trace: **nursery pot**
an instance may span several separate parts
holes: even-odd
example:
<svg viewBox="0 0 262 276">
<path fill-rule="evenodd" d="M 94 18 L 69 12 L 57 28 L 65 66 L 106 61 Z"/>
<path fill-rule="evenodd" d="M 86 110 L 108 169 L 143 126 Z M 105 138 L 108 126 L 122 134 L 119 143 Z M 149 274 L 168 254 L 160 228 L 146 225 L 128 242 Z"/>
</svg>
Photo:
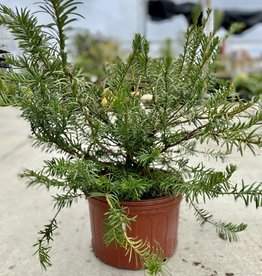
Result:
<svg viewBox="0 0 262 276">
<path fill-rule="evenodd" d="M 121 205 L 128 208 L 128 216 L 132 217 L 136 216 L 136 220 L 131 225 L 131 231 L 127 231 L 130 237 L 137 237 L 145 241 L 149 241 L 152 246 L 157 241 L 164 253 L 164 258 L 168 258 L 173 255 L 177 246 L 177 236 L 179 212 L 180 203 L 182 196 L 176 197 L 167 196 L 162 198 L 141 200 L 139 201 L 122 201 Z M 90 222 L 91 226 L 93 251 L 98 258 L 107 264 L 122 269 L 138 270 L 142 268 L 140 261 L 133 257 L 129 263 L 129 257 L 125 255 L 125 250 L 115 243 L 108 246 L 105 246 L 103 239 L 103 231 L 105 219 L 107 218 L 105 214 L 108 212 L 109 208 L 105 198 L 89 198 Z"/>
</svg>

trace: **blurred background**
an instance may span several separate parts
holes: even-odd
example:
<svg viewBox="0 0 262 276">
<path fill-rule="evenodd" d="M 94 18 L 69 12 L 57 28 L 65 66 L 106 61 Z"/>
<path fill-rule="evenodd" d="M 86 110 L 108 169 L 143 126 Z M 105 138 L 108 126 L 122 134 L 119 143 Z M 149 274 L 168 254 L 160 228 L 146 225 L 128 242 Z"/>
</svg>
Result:
<svg viewBox="0 0 262 276">
<path fill-rule="evenodd" d="M 253 96 L 262 94 L 262 0 L 256 0 L 187 0 L 84 0 L 83 4 L 79 6 L 78 12 L 84 16 L 74 23 L 72 30 L 68 32 L 69 41 L 68 45 L 71 55 L 71 61 L 79 65 L 91 81 L 98 81 L 104 77 L 106 65 L 114 61 L 116 57 L 126 57 L 130 49 L 134 34 L 138 32 L 146 36 L 150 43 L 152 56 L 161 56 L 168 52 L 175 56 L 182 51 L 184 32 L 192 20 L 192 16 L 197 6 L 201 8 L 208 6 L 214 10 L 214 26 L 219 36 L 223 37 L 228 31 L 230 25 L 237 22 L 242 23 L 242 30 L 228 38 L 224 44 L 218 59 L 217 73 L 221 78 L 225 78 L 231 81 L 242 98 L 249 99 Z M 0 28 L 0 50 L 14 53 L 18 51 L 16 44 L 11 35 L 5 29 Z M 38 9 L 33 0 L 24 1 L 18 0 L 1 0 L 1 3 L 13 7 L 27 7 L 34 11 Z M 47 23 L 49 19 L 43 13 L 36 13 L 40 23 Z"/>
</svg>

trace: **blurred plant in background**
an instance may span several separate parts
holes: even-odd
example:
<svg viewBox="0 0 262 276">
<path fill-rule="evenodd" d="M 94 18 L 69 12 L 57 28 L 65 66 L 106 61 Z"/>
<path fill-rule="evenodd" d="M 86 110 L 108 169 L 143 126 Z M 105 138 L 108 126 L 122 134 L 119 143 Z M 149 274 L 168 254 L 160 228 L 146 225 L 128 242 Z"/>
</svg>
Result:
<svg viewBox="0 0 262 276">
<path fill-rule="evenodd" d="M 3 44 L 1 49 L 0 47 L 0 68 L 9 68 L 9 66 L 6 62 L 5 54 L 6 54 L 9 52 L 7 51 L 2 48 L 6 46 L 4 45 Z"/>
<path fill-rule="evenodd" d="M 96 35 L 91 34 L 88 30 L 75 35 L 73 41 L 73 50 L 74 48 L 73 57 L 73 61 L 77 67 L 81 68 L 83 72 L 86 76 L 88 80 L 95 82 L 105 78 L 106 70 L 107 65 L 115 62 L 120 52 L 119 46 L 116 42 L 111 39 Z"/>
<path fill-rule="evenodd" d="M 216 75 L 219 79 L 223 80 L 228 80 L 233 87 L 234 94 L 238 97 L 245 100 L 251 100 L 255 96 L 262 96 L 262 74 L 261 69 L 257 66 L 260 66 L 261 60 L 259 59 L 255 59 L 250 56 L 245 52 L 241 52 L 238 56 L 234 53 L 228 54 L 226 55 L 222 53 L 219 55 L 215 65 L 216 70 Z"/>
<path fill-rule="evenodd" d="M 243 73 L 239 73 L 241 74 L 236 75 L 234 79 L 233 80 L 233 84 L 237 93 L 238 93 L 240 97 L 244 99 L 249 100 L 254 96 L 258 96 L 261 95 L 262 97 L 262 75 L 261 73 L 251 74 L 250 75 Z"/>
</svg>

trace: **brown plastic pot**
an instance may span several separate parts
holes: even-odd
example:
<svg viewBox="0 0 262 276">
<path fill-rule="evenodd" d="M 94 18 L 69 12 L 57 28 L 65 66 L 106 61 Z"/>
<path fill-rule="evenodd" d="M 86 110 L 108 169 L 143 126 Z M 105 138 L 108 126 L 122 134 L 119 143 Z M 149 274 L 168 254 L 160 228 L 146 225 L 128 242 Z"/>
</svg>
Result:
<svg viewBox="0 0 262 276">
<path fill-rule="evenodd" d="M 180 203 L 182 196 L 176 197 L 163 197 L 163 198 L 135 201 L 121 201 L 122 206 L 128 207 L 128 213 L 130 217 L 136 216 L 136 221 L 131 224 L 131 231 L 127 233 L 131 237 L 138 237 L 144 241 L 148 240 L 152 246 L 157 241 L 163 250 L 165 258 L 171 257 L 174 253 L 177 246 L 177 236 L 179 212 Z M 104 222 L 106 218 L 105 214 L 109 208 L 105 198 L 89 198 L 90 221 L 92 236 L 92 245 L 95 255 L 101 260 L 107 264 L 122 269 L 138 270 L 142 268 L 141 263 L 136 261 L 136 258 L 132 258 L 130 262 L 128 256 L 125 255 L 125 250 L 114 243 L 106 247 L 103 241 L 103 232 Z"/>
</svg>

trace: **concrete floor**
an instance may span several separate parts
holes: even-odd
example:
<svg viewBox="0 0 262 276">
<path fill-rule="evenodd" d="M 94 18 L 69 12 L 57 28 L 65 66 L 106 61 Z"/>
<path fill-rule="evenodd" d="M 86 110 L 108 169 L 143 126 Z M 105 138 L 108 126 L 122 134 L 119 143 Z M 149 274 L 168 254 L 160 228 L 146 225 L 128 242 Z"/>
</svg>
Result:
<svg viewBox="0 0 262 276">
<path fill-rule="evenodd" d="M 18 178 L 17 174 L 25 168 L 41 168 L 42 160 L 48 156 L 37 149 L 31 148 L 31 142 L 28 137 L 29 133 L 29 126 L 19 116 L 19 112 L 12 108 L 0 108 L 0 115 L 0 264 L 0 276 L 38 276 L 42 275 L 49 276 L 133 276 L 144 275 L 144 271 L 129 271 L 119 270 L 108 266 L 99 261 L 93 254 L 90 245 L 91 239 L 87 204 L 85 200 L 81 200 L 70 208 L 63 211 L 58 220 L 60 225 L 56 235 L 51 254 L 53 266 L 45 272 L 41 270 L 37 257 L 32 255 L 34 251 L 32 246 L 37 239 L 37 233 L 53 215 L 51 193 L 41 188 L 26 188 L 24 181 Z M 262 275 L 262 209 L 256 210 L 253 206 L 247 208 L 240 202 L 234 202 L 225 197 L 221 199 L 208 202 L 206 208 L 213 213 L 216 218 L 237 223 L 246 222 L 249 226 L 246 231 L 240 234 L 240 241 L 236 243 L 230 243 L 220 239 L 213 228 L 208 226 L 200 227 L 193 215 L 193 211 L 183 202 L 181 208 L 179 231 L 179 243 L 176 254 L 168 261 L 172 271 L 172 275 L 183 276 L 255 276 Z M 234 177 L 236 181 L 242 178 L 251 183 L 262 179 L 262 151 L 258 151 L 256 158 L 248 152 L 243 158 L 235 153 L 229 161 L 238 164 L 239 170 Z M 213 166 L 224 168 L 224 164 L 209 163 Z"/>
</svg>

